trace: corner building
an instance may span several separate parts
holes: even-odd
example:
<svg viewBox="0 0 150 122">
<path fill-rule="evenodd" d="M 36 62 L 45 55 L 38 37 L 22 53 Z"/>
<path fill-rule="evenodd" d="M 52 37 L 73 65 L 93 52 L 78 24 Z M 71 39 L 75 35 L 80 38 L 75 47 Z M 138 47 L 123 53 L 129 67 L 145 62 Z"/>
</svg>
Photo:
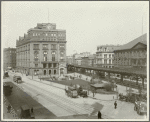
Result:
<svg viewBox="0 0 150 122">
<path fill-rule="evenodd" d="M 57 75 L 66 74 L 67 70 L 66 69 L 66 30 L 64 30 L 56 29 L 56 24 L 50 23 L 44 23 L 40 24 L 37 24 L 37 26 L 28 30 L 27 34 L 24 34 L 24 37 L 19 37 L 19 40 L 16 41 L 16 48 L 17 70 L 20 72 L 25 73 L 31 75 Z"/>
</svg>

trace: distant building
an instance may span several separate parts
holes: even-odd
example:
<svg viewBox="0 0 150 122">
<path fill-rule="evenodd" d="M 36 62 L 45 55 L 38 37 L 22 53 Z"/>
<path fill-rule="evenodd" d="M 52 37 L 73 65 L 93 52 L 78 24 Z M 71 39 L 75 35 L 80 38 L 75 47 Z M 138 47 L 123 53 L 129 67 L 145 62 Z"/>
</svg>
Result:
<svg viewBox="0 0 150 122">
<path fill-rule="evenodd" d="M 82 61 L 80 61 L 82 57 L 87 57 L 92 54 L 89 52 L 83 52 L 79 54 L 77 53 L 73 54 L 73 64 L 77 64 L 77 60 L 80 62 Z M 80 63 L 79 63 L 79 64 L 80 64 Z"/>
<path fill-rule="evenodd" d="M 113 62 L 114 54 L 114 50 L 118 49 L 120 46 L 118 45 L 99 45 L 101 46 L 97 46 L 96 59 L 96 64 L 98 67 L 113 68 L 114 66 Z"/>
<path fill-rule="evenodd" d="M 82 57 L 82 60 L 81 65 L 88 66 L 94 66 L 95 62 L 95 56 L 97 55 L 90 55 L 87 57 Z"/>
<path fill-rule="evenodd" d="M 34 28 L 29 29 L 27 34 L 24 35 L 24 37 L 19 37 L 19 40 L 16 41 L 17 62 L 17 68 L 20 72 L 32 75 L 38 75 L 36 74 L 45 75 L 58 75 L 67 73 L 66 66 L 66 30 L 56 29 L 56 24 L 52 23 L 38 23 L 36 27 Z"/>
<path fill-rule="evenodd" d="M 121 67 L 126 68 L 124 67 L 128 68 L 131 67 L 142 68 L 146 68 L 147 64 L 147 34 L 145 34 L 141 36 L 126 44 L 122 46 L 117 50 L 114 51 L 115 55 L 114 58 L 114 62 L 113 62 L 116 68 L 117 67 Z"/>
<path fill-rule="evenodd" d="M 80 57 L 87 57 L 91 55 L 91 53 L 89 52 L 83 52 L 79 54 L 82 56 Z"/>
<path fill-rule="evenodd" d="M 83 58 L 79 57 L 75 59 L 75 64 L 77 65 L 81 65 L 82 59 Z"/>
<path fill-rule="evenodd" d="M 73 56 L 67 56 L 66 59 L 67 64 L 73 64 Z"/>
<path fill-rule="evenodd" d="M 5 70 L 9 68 L 11 69 L 12 67 L 12 69 L 16 68 L 16 48 L 4 48 L 3 53 L 3 69 Z"/>
</svg>

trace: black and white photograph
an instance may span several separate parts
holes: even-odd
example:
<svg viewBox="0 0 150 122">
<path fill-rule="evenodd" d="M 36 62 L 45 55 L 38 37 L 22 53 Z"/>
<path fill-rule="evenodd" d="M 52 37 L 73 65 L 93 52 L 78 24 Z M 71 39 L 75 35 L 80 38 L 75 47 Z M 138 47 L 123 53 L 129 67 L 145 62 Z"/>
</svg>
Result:
<svg viewBox="0 0 150 122">
<path fill-rule="evenodd" d="M 149 59 L 149 39 L 149 1 L 1 1 L 1 121 L 78 121 L 76 120 L 85 121 L 149 121 L 149 80 Z"/>
</svg>

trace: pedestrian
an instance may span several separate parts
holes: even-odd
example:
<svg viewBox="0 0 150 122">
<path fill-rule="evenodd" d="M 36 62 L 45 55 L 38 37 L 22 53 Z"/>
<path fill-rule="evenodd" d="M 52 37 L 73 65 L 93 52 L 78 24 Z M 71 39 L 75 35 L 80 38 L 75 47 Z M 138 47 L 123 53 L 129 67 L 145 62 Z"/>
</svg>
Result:
<svg viewBox="0 0 150 122">
<path fill-rule="evenodd" d="M 8 112 L 9 113 L 10 113 L 11 107 L 10 103 L 7 108 Z"/>
<path fill-rule="evenodd" d="M 31 109 L 31 113 L 33 113 L 33 106 Z"/>
<path fill-rule="evenodd" d="M 102 112 L 98 111 L 98 119 L 101 119 L 101 113 Z"/>
<path fill-rule="evenodd" d="M 114 106 L 116 110 L 117 107 L 117 102 L 115 100 Z"/>
</svg>

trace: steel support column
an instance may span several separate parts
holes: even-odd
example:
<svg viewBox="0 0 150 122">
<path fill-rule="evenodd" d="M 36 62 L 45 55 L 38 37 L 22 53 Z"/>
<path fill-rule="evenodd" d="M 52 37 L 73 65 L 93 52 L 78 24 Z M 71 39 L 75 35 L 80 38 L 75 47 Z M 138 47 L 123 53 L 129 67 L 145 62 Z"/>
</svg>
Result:
<svg viewBox="0 0 150 122">
<path fill-rule="evenodd" d="M 120 81 L 123 82 L 123 74 L 119 74 L 121 75 L 121 77 Z"/>
<path fill-rule="evenodd" d="M 142 84 L 144 90 L 144 78 L 142 76 Z"/>
<path fill-rule="evenodd" d="M 136 76 L 136 83 L 138 86 L 138 76 Z"/>
<path fill-rule="evenodd" d="M 110 83 L 110 72 L 108 72 L 108 79 Z"/>
</svg>

